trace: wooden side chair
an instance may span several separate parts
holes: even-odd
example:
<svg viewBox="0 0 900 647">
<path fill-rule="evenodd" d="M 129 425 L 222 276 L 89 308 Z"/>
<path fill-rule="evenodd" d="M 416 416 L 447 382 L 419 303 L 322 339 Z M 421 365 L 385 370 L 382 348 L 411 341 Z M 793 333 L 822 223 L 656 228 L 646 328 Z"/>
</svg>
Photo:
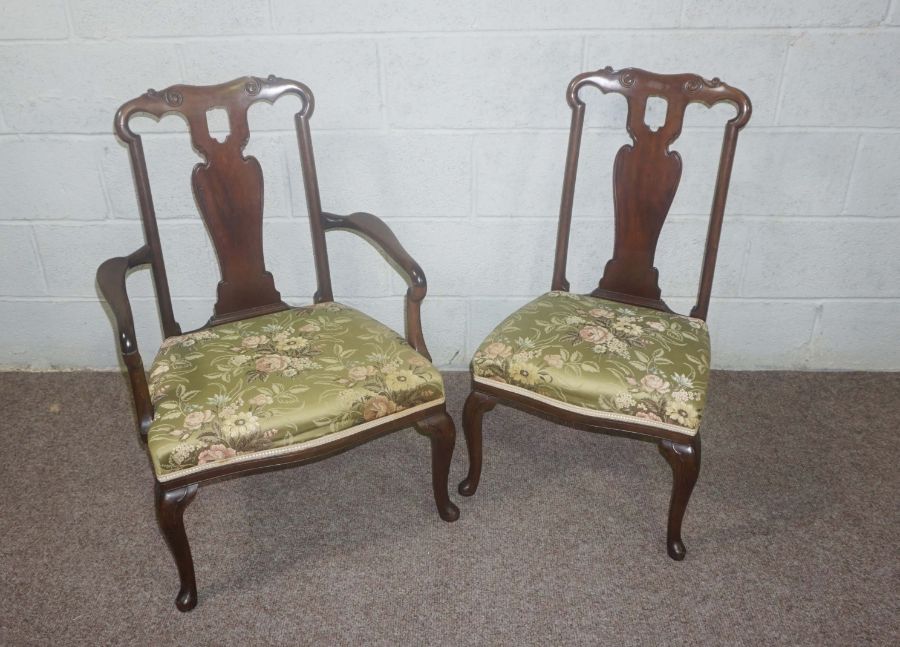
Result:
<svg viewBox="0 0 900 647">
<path fill-rule="evenodd" d="M 454 424 L 445 410 L 443 379 L 431 363 L 421 329 L 420 305 L 426 293 L 426 276 L 383 221 L 366 212 L 342 216 L 322 212 L 309 128 L 315 100 L 309 88 L 297 82 L 270 76 L 266 79 L 248 76 L 215 86 L 176 85 L 161 91 L 152 90 L 120 107 L 115 119 L 115 132 L 128 147 L 147 244 L 127 256 L 108 260 L 98 268 L 98 284 L 114 315 L 118 340 L 132 390 L 141 440 L 146 444 L 155 474 L 155 497 L 159 526 L 174 556 L 181 583 L 175 606 L 183 612 L 195 607 L 197 599 L 193 562 L 183 522 L 183 513 L 201 485 L 219 477 L 248 474 L 274 467 L 304 463 L 332 455 L 393 431 L 414 426 L 431 438 L 433 490 L 439 516 L 450 523 L 458 518 L 458 509 L 448 498 L 447 479 L 455 438 Z M 184 334 L 174 317 L 141 138 L 130 129 L 129 120 L 140 112 L 158 118 L 178 112 L 188 121 L 193 148 L 206 160 L 194 167 L 191 180 L 194 196 L 217 253 L 221 274 L 214 314 L 202 328 Z M 285 95 L 296 95 L 303 103 L 295 118 L 318 284 L 313 306 L 291 307 L 283 302 L 264 264 L 262 239 L 263 177 L 259 161 L 242 153 L 249 140 L 247 109 L 258 101 L 272 102 Z M 406 339 L 373 319 L 333 300 L 325 232 L 343 229 L 365 237 L 394 263 L 409 283 L 405 305 Z M 165 338 L 147 377 L 139 354 L 125 278 L 130 269 L 147 266 L 151 269 Z M 226 109 L 230 131 L 223 143 L 210 136 L 206 112 L 214 107 Z"/>
<path fill-rule="evenodd" d="M 578 427 L 656 442 L 673 471 L 674 480 L 668 519 L 667 547 L 670 558 L 681 561 L 687 553 L 681 538 L 682 519 L 700 469 L 700 423 L 706 399 L 710 349 L 706 320 L 725 204 L 738 134 L 751 117 L 751 103 L 744 93 L 715 79 L 707 81 L 693 74 L 661 75 L 638 69 L 605 69 L 576 76 L 568 87 L 567 100 L 573 111 L 561 202 L 552 290 L 513 313 L 495 328 L 476 351 L 472 364 L 473 387 L 464 407 L 464 428 L 470 462 L 467 478 L 460 483 L 459 493 L 471 497 L 478 487 L 482 464 L 482 416 L 499 402 Z M 653 265 L 657 241 L 680 180 L 683 160 L 668 147 L 679 137 L 687 104 L 698 102 L 709 107 L 724 101 L 735 105 L 738 114 L 726 123 L 697 298 L 689 317 L 673 313 L 661 298 L 657 270 Z M 633 142 L 618 150 L 613 173 L 615 216 L 614 252 L 596 289 L 588 295 L 570 294 L 566 263 L 576 177 L 585 111 L 579 92 L 585 85 L 625 96 L 628 105 L 627 130 Z M 644 123 L 647 98 L 660 96 L 668 102 L 665 124 L 654 131 Z"/>
</svg>

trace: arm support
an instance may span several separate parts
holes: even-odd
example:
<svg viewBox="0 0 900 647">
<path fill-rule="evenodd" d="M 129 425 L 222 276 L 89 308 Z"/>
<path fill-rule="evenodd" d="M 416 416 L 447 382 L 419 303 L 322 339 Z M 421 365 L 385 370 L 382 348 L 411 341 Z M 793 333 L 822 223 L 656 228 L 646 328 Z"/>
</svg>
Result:
<svg viewBox="0 0 900 647">
<path fill-rule="evenodd" d="M 401 244 L 392 231 L 381 219 L 372 214 L 359 212 L 344 216 L 322 212 L 322 222 L 324 231 L 341 230 L 353 232 L 366 239 L 387 258 L 395 268 L 407 280 L 408 288 L 406 295 L 405 314 L 406 340 L 415 350 L 431 360 L 424 339 L 421 326 L 421 303 L 427 293 L 427 285 L 424 273 L 419 265 L 409 254 Z"/>
<path fill-rule="evenodd" d="M 97 280 L 100 291 L 113 313 L 116 323 L 117 335 L 123 360 L 127 368 L 142 438 L 146 441 L 146 436 L 153 414 L 148 385 L 141 357 L 138 350 L 132 312 L 126 289 L 126 278 L 128 270 L 151 262 L 150 248 L 145 245 L 128 256 L 113 258 L 102 263 L 97 272 Z"/>
</svg>

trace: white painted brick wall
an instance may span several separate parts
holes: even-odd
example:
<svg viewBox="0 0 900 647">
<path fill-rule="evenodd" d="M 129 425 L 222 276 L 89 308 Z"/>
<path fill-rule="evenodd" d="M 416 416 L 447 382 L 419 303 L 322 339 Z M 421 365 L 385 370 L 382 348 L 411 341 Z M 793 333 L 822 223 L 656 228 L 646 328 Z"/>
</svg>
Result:
<svg viewBox="0 0 900 647">
<path fill-rule="evenodd" d="M 326 132 L 315 138 L 317 168 L 321 192 L 329 210 L 335 213 L 346 213 L 363 210 L 375 213 L 382 217 L 409 217 L 467 218 L 471 212 L 472 154 L 472 135 L 450 133 L 422 134 L 413 130 L 394 133 L 368 132 L 364 133 Z M 292 194 L 300 198 L 296 205 L 296 216 L 306 218 L 301 175 L 297 172 L 291 175 Z M 292 166 L 299 169 L 299 153 L 293 139 L 285 137 Z"/>
<path fill-rule="evenodd" d="M 0 243 L 0 368 L 113 368 L 118 362 L 110 324 L 93 280 L 101 260 L 136 249 L 142 239 L 126 152 L 111 133 L 117 105 L 149 88 L 178 83 L 217 83 L 243 74 L 276 74 L 308 82 L 317 98 L 313 129 L 324 207 L 339 213 L 366 209 L 384 217 L 427 272 L 430 288 L 424 311 L 425 335 L 440 366 L 463 369 L 481 340 L 500 319 L 548 288 L 569 117 L 563 91 L 574 73 L 607 65 L 717 76 L 748 91 L 755 114 L 739 144 L 710 313 L 716 367 L 756 369 L 900 369 L 900 32 L 900 0 L 635 0 L 572 0 L 566 3 L 411 0 L 362 1 L 208 0 L 128 3 L 111 0 L 3 0 L 0 11 Z M 215 256 L 193 203 L 188 176 L 196 161 L 179 118 L 135 122 L 144 137 L 177 316 L 186 327 L 202 324 L 210 313 L 217 279 Z M 246 152 L 258 156 L 266 173 L 266 255 L 280 290 L 291 302 L 307 303 L 314 287 L 308 227 L 291 120 L 296 100 L 252 109 L 253 136 Z M 685 159 L 685 173 L 657 252 L 662 286 L 672 305 L 687 310 L 695 293 L 722 123 L 730 110 L 691 107 L 676 147 Z M 612 248 L 611 162 L 624 134 L 624 100 L 586 91 L 590 105 L 576 200 L 569 277 L 577 290 L 592 289 Z M 329 237 L 335 289 L 341 299 L 400 329 L 404 284 L 365 242 L 340 232 Z M 141 345 L 149 359 L 161 337 L 148 275 L 137 272 L 130 282 Z"/>
<path fill-rule="evenodd" d="M 0 6 L 0 38 L 7 39 L 37 39 L 46 40 L 66 38 L 70 34 L 65 6 L 65 0 L 5 0 Z"/>
<path fill-rule="evenodd" d="M 887 3 L 883 0 L 856 0 L 849 2 L 842 0 L 816 0 L 812 2 L 772 0 L 683 0 L 683 24 L 701 27 L 811 27 L 826 26 L 835 27 L 858 26 L 876 26 L 884 19 Z"/>
<path fill-rule="evenodd" d="M 568 122 L 568 110 L 563 98 L 566 83 L 560 84 L 559 79 L 573 76 L 566 71 L 581 68 L 583 40 L 564 35 L 539 33 L 530 35 L 469 33 L 465 34 L 448 34 L 440 38 L 426 37 L 386 39 L 380 49 L 384 59 L 387 112 L 390 126 L 398 128 L 526 128 L 565 127 Z"/>
<path fill-rule="evenodd" d="M 896 216 L 900 202 L 900 133 L 876 132 L 862 135 L 856 160 L 856 168 L 851 177 L 850 186 L 843 212 L 849 215 Z"/>
</svg>

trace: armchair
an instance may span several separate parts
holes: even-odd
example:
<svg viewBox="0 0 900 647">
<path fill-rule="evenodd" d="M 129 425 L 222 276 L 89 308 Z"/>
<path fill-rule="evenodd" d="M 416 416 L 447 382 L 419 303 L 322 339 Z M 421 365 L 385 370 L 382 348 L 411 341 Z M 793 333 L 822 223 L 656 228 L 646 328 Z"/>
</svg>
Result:
<svg viewBox="0 0 900 647">
<path fill-rule="evenodd" d="M 200 486 L 220 477 L 240 475 L 318 460 L 393 431 L 414 426 L 431 438 L 432 486 L 439 517 L 450 523 L 458 518 L 458 510 L 448 497 L 447 480 L 456 431 L 445 407 L 443 383 L 428 354 L 421 327 L 420 305 L 427 292 L 426 276 L 385 223 L 372 214 L 336 215 L 322 212 L 309 128 L 315 102 L 309 88 L 298 82 L 273 77 L 245 77 L 215 86 L 176 85 L 159 92 L 152 90 L 120 107 L 115 119 L 115 133 L 127 145 L 147 244 L 127 256 L 108 259 L 96 273 L 100 291 L 112 310 L 121 353 L 133 395 L 139 431 L 152 461 L 158 522 L 175 560 L 181 583 L 175 606 L 185 612 L 197 605 L 196 575 L 182 515 Z M 130 117 L 141 112 L 158 118 L 178 112 L 188 120 L 192 145 L 205 160 L 194 167 L 191 187 L 215 248 L 221 273 L 213 315 L 203 327 L 185 334 L 175 319 L 141 138 L 129 126 Z M 298 96 L 303 104 L 295 119 L 318 287 L 311 306 L 292 307 L 283 302 L 265 265 L 262 245 L 263 175 L 257 159 L 242 155 L 249 138 L 248 108 L 259 100 L 271 103 L 287 94 Z M 325 233 L 344 229 L 369 239 L 407 280 L 405 339 L 365 314 L 333 301 Z M 141 268 L 151 269 L 165 339 L 147 375 L 138 346 L 126 286 L 127 272 Z M 216 106 L 228 112 L 230 132 L 222 143 L 210 136 L 205 114 Z"/>
</svg>

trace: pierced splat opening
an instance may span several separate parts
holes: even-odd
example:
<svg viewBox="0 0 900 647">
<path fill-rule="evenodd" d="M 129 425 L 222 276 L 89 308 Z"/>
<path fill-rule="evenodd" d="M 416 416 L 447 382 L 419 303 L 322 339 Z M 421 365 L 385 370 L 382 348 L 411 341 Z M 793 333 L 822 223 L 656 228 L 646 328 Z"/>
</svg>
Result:
<svg viewBox="0 0 900 647">
<path fill-rule="evenodd" d="M 225 141 L 230 134 L 230 127 L 228 113 L 224 108 L 214 107 L 206 111 L 207 128 L 211 137 L 221 143 Z"/>
<path fill-rule="evenodd" d="M 651 131 L 655 132 L 665 125 L 668 111 L 668 103 L 665 98 L 656 96 L 650 96 L 646 98 L 644 122 Z"/>
</svg>

